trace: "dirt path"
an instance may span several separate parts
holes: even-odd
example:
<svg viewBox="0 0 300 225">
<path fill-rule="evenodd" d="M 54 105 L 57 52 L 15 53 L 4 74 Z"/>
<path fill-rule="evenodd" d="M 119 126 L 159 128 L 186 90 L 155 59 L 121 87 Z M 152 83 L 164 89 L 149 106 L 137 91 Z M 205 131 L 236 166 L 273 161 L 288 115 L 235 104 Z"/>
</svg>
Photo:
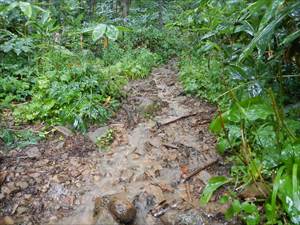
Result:
<svg viewBox="0 0 300 225">
<path fill-rule="evenodd" d="M 125 89 L 128 97 L 122 108 L 106 127 L 91 129 L 86 138 L 80 135 L 70 136 L 64 139 L 49 141 L 21 152 L 11 152 L 9 156 L 4 157 L 1 166 L 3 181 L 0 197 L 2 214 L 11 216 L 17 224 L 96 224 L 100 225 L 119 224 L 109 215 L 113 205 L 116 200 L 128 202 L 129 207 L 136 208 L 136 215 L 133 224 L 138 225 L 177 225 L 224 224 L 220 212 L 225 211 L 220 205 L 213 203 L 204 209 L 199 208 L 198 197 L 210 176 L 225 173 L 222 163 L 215 152 L 215 139 L 208 131 L 208 125 L 214 113 L 214 108 L 191 97 L 185 96 L 181 87 L 178 82 L 177 71 L 174 60 L 166 65 L 154 70 L 148 79 L 132 82 Z M 113 143 L 107 148 L 99 151 L 96 145 L 100 137 L 106 136 L 103 140 L 109 139 L 107 133 L 113 134 L 114 138 Z M 186 181 L 186 177 L 199 168 L 204 169 Z"/>
</svg>

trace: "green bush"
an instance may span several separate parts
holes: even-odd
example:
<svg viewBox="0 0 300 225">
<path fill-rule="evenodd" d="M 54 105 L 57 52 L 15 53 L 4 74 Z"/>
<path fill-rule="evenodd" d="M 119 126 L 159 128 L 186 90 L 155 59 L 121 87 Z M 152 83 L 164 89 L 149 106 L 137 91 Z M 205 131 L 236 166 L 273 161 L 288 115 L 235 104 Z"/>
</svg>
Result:
<svg viewBox="0 0 300 225">
<path fill-rule="evenodd" d="M 230 81 L 229 76 L 224 73 L 222 74 L 222 64 L 218 58 L 209 59 L 204 57 L 185 56 L 181 58 L 180 69 L 180 78 L 183 85 L 184 89 L 187 93 L 191 94 L 213 103 L 218 103 L 222 105 L 228 104 L 228 99 L 218 98 L 227 91 L 230 87 L 232 82 Z M 223 77 L 221 79 L 220 75 L 221 73 Z"/>
<path fill-rule="evenodd" d="M 155 66 L 158 60 L 158 56 L 145 49 L 137 50 L 127 54 L 117 64 L 105 67 L 103 60 L 94 57 L 92 53 L 87 51 L 75 54 L 63 48 L 57 48 L 51 50 L 46 54 L 36 59 L 39 63 L 36 68 L 38 76 L 35 80 L 35 84 L 32 91 L 32 97 L 31 101 L 16 108 L 14 114 L 17 119 L 25 121 L 33 121 L 38 120 L 43 121 L 47 121 L 51 124 L 72 124 L 75 129 L 85 130 L 89 123 L 103 123 L 109 118 L 118 105 L 119 100 L 122 95 L 122 88 L 128 79 L 133 79 L 142 78 L 149 74 L 152 67 Z"/>
</svg>

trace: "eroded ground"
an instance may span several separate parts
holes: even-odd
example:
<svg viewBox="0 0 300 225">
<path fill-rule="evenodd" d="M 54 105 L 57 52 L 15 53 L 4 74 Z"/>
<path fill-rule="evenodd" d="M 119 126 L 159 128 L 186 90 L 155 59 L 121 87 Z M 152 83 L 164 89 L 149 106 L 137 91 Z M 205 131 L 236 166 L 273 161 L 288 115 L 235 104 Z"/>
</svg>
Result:
<svg viewBox="0 0 300 225">
<path fill-rule="evenodd" d="M 154 70 L 148 79 L 132 82 L 125 89 L 128 97 L 114 119 L 110 121 L 106 127 L 93 127 L 86 136 L 65 133 L 65 137 L 46 141 L 36 146 L 32 146 L 20 152 L 13 151 L 8 155 L 2 157 L 0 180 L 1 185 L 0 202 L 2 216 L 10 216 L 16 224 L 96 224 L 101 225 L 122 224 L 112 212 L 112 202 L 123 198 L 136 210 L 132 224 L 139 225 L 177 225 L 224 224 L 222 213 L 225 207 L 214 202 L 203 208 L 199 207 L 199 196 L 208 180 L 212 176 L 225 173 L 226 169 L 215 151 L 215 139 L 208 131 L 208 125 L 215 111 L 213 107 L 196 99 L 185 95 L 178 81 L 177 72 L 175 61 L 171 61 L 166 65 Z M 104 135 L 111 131 L 114 138 L 112 145 L 100 151 L 98 138 Z M 193 174 L 196 169 L 201 172 Z"/>
</svg>

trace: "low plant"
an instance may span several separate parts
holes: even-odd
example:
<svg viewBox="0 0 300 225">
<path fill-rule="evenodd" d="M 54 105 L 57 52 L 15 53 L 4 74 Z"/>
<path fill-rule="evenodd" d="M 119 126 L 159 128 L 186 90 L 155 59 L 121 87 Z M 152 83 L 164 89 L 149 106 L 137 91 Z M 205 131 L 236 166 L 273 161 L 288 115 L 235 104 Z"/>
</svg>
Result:
<svg viewBox="0 0 300 225">
<path fill-rule="evenodd" d="M 99 137 L 97 141 L 97 145 L 99 146 L 101 150 L 107 150 L 109 146 L 113 143 L 115 137 L 114 132 L 114 130 L 112 129 L 108 129 L 108 130 L 103 136 Z"/>
</svg>

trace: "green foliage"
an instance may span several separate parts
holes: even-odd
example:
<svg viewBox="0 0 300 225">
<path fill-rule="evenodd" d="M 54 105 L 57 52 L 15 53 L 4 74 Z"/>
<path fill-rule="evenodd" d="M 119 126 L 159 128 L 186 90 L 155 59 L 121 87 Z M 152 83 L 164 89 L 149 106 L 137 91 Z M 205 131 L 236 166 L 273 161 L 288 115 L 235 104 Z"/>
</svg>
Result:
<svg viewBox="0 0 300 225">
<path fill-rule="evenodd" d="M 115 137 L 114 132 L 114 130 L 113 129 L 109 129 L 104 135 L 99 138 L 98 137 L 97 144 L 100 148 L 102 150 L 107 150 L 109 146 L 113 143 Z"/>
<path fill-rule="evenodd" d="M 181 60 L 180 71 L 180 78 L 184 87 L 186 92 L 197 96 L 208 101 L 213 102 L 218 102 L 221 104 L 225 104 L 225 101 L 218 99 L 224 92 L 230 88 L 229 79 L 226 75 L 220 80 L 220 74 L 222 70 L 222 66 L 220 62 L 215 58 L 211 60 L 207 58 L 203 57 L 190 56 L 186 56 Z"/>
<path fill-rule="evenodd" d="M 186 45 L 183 38 L 181 39 L 178 38 L 178 31 L 169 30 L 165 29 L 160 29 L 150 26 L 146 28 L 135 28 L 132 32 L 128 32 L 123 43 L 134 48 L 146 48 L 153 52 L 159 54 L 163 59 L 167 59 L 175 56 L 179 56 L 182 50 Z"/>
<path fill-rule="evenodd" d="M 95 60 L 92 53 L 84 52 L 75 54 L 63 48 L 54 48 L 41 57 L 36 59 L 39 63 L 37 70 L 38 75 L 35 80 L 35 85 L 32 91 L 32 97 L 31 101 L 18 107 L 14 114 L 17 119 L 24 121 L 32 121 L 34 120 L 47 121 L 51 124 L 72 124 L 74 128 L 79 129 L 84 131 L 89 123 L 102 123 L 107 120 L 118 105 L 118 100 L 122 96 L 121 89 L 128 79 L 133 79 L 142 78 L 149 74 L 150 70 L 157 62 L 157 56 L 144 49 L 138 51 L 134 51 L 126 55 L 116 64 L 106 67 L 103 64 L 102 60 Z"/>
<path fill-rule="evenodd" d="M 213 193 L 214 192 L 219 188 L 225 184 L 229 183 L 231 180 L 227 178 L 222 176 L 217 176 L 219 177 L 214 177 L 210 179 L 207 185 L 204 190 L 200 199 L 200 204 L 204 205 L 204 204 L 208 203 Z"/>
<path fill-rule="evenodd" d="M 237 200 L 234 200 L 231 206 L 227 212 L 226 213 L 226 217 L 227 219 L 231 219 L 235 216 L 239 216 L 247 225 L 256 225 L 260 223 L 260 217 L 259 212 L 255 204 L 249 202 L 245 202 L 241 203 Z"/>
<path fill-rule="evenodd" d="M 0 139 L 3 140 L 6 145 L 9 149 L 16 148 L 23 148 L 27 146 L 37 144 L 38 142 L 39 141 L 44 138 L 44 134 L 41 132 L 35 132 L 31 130 L 23 130 L 15 131 L 7 129 L 2 129 L 4 128 L 0 129 Z"/>
<path fill-rule="evenodd" d="M 299 115 L 296 108 L 290 111 L 283 109 L 299 104 L 299 50 L 299 35 L 300 23 L 299 19 L 300 5 L 299 1 L 270 0 L 244 1 L 226 1 L 206 0 L 204 1 L 191 1 L 181 5 L 185 10 L 179 15 L 177 20 L 169 25 L 186 33 L 192 47 L 181 64 L 181 79 L 186 91 L 219 105 L 218 114 L 211 124 L 210 130 L 218 136 L 217 148 L 220 152 L 229 154 L 232 164 L 231 175 L 236 178 L 235 184 L 241 188 L 257 181 L 273 183 L 273 191 L 271 199 L 265 199 L 266 216 L 258 216 L 262 212 L 257 210 L 259 202 L 252 203 L 235 201 L 231 208 L 230 217 L 237 216 L 244 218 L 247 224 L 257 224 L 261 222 L 271 224 L 281 224 L 288 220 L 293 223 L 298 225 L 300 213 L 296 206 L 298 201 L 298 191 L 299 139 L 300 130 Z"/>
</svg>

